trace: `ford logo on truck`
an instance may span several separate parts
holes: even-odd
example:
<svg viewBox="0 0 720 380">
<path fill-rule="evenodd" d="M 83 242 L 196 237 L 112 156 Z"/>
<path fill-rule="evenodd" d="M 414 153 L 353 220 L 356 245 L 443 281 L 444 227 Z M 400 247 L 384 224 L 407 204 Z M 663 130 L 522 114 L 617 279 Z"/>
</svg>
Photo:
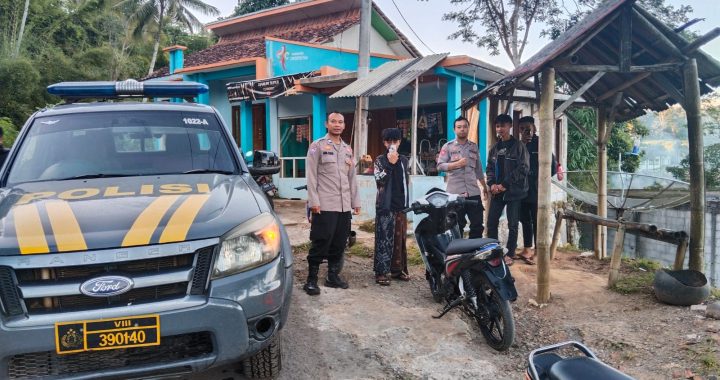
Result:
<svg viewBox="0 0 720 380">
<path fill-rule="evenodd" d="M 93 297 L 109 297 L 125 293 L 131 290 L 134 284 L 131 279 L 123 276 L 103 276 L 88 280 L 81 284 L 80 291 L 85 295 Z"/>
</svg>

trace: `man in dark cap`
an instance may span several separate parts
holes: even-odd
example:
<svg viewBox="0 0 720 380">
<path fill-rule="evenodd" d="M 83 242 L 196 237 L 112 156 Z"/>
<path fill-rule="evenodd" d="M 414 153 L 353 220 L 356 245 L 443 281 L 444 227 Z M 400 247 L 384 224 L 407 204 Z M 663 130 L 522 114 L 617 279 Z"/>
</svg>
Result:
<svg viewBox="0 0 720 380">
<path fill-rule="evenodd" d="M 408 160 L 405 156 L 399 155 L 398 150 L 402 138 L 400 129 L 396 128 L 383 129 L 383 140 L 387 152 L 377 157 L 374 163 L 374 173 L 377 187 L 375 229 L 375 242 L 374 269 L 376 283 L 380 285 L 390 285 L 391 278 L 403 281 L 410 281 L 407 266 L 406 234 L 407 226 L 407 219 L 406 214 L 400 211 L 408 207 L 409 201 L 408 185 L 409 179 L 409 169 Z"/>
</svg>

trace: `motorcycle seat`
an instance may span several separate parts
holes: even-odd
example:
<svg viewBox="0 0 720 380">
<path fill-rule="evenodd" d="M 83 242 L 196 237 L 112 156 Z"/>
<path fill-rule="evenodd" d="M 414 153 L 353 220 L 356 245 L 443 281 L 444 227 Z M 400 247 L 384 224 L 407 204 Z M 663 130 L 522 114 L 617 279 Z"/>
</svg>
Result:
<svg viewBox="0 0 720 380">
<path fill-rule="evenodd" d="M 468 253 L 481 248 L 487 245 L 492 243 L 499 244 L 498 240 L 490 238 L 479 238 L 475 239 L 455 239 L 450 242 L 446 249 L 446 255 L 452 255 L 457 254 Z"/>
<path fill-rule="evenodd" d="M 599 361 L 588 357 L 572 357 L 557 362 L 551 366 L 549 374 L 550 380 L 573 380 L 577 379 L 590 380 L 634 380 L 633 378 L 624 374 L 610 366 Z"/>
</svg>

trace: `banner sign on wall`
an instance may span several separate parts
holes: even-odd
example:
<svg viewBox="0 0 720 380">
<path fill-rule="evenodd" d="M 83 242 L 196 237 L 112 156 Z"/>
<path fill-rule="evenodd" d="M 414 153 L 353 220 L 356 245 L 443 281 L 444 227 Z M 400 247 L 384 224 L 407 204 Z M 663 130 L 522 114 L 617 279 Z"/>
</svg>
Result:
<svg viewBox="0 0 720 380">
<path fill-rule="evenodd" d="M 259 80 L 236 82 L 231 82 L 226 85 L 228 98 L 229 102 L 245 101 L 249 101 L 268 98 L 273 98 L 285 95 L 290 95 L 294 87 L 296 81 L 300 79 L 316 76 L 320 73 L 313 71 L 290 75 L 282 76 Z"/>
</svg>

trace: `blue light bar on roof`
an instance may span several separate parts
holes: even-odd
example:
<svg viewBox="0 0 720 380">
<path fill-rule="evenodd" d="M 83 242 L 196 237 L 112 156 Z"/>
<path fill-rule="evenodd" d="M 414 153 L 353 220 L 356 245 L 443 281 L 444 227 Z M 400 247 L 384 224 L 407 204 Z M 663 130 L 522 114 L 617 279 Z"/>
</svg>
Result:
<svg viewBox="0 0 720 380">
<path fill-rule="evenodd" d="M 131 79 L 125 81 L 115 82 L 108 81 L 76 82 L 64 82 L 51 85 L 46 88 L 50 94 L 59 96 L 62 98 L 108 98 L 131 97 L 192 97 L 208 92 L 208 86 L 195 82 L 173 82 L 169 81 L 141 82 Z"/>
</svg>

